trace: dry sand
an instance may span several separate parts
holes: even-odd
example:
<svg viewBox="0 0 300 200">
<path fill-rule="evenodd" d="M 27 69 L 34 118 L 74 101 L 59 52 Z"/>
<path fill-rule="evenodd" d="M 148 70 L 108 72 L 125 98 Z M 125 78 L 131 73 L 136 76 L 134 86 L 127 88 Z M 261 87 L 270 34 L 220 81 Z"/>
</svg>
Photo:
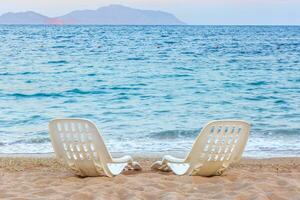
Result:
<svg viewBox="0 0 300 200">
<path fill-rule="evenodd" d="M 114 178 L 102 177 L 79 178 L 69 172 L 53 158 L 21 157 L 16 158 L 8 157 L 0 157 L 0 199 L 75 199 L 79 200 L 100 199 L 167 199 L 221 199 L 254 200 L 254 199 L 277 200 L 285 199 L 292 200 L 300 200 L 300 158 L 290 158 L 254 159 L 244 159 L 238 164 L 234 164 L 221 176 L 207 178 L 203 177 L 177 176 L 170 173 L 159 173 L 150 171 L 149 166 L 154 159 L 138 159 L 143 167 L 143 171 L 139 172 L 127 172 Z"/>
</svg>

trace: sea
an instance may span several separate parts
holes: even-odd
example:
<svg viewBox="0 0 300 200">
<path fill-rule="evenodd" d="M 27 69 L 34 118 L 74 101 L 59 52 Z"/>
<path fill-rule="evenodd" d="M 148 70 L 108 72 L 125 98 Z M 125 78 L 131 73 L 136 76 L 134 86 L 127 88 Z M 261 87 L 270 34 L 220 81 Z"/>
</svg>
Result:
<svg viewBox="0 0 300 200">
<path fill-rule="evenodd" d="M 0 153 L 49 153 L 53 152 L 48 130 L 49 120 L 56 118 L 84 118 L 94 121 L 102 134 L 109 151 L 114 152 L 145 154 L 186 153 L 190 150 L 193 142 L 203 126 L 211 120 L 224 119 L 241 119 L 249 122 L 252 128 L 244 156 L 255 157 L 300 156 L 300 26 L 89 26 L 21 25 L 0 25 Z"/>
</svg>

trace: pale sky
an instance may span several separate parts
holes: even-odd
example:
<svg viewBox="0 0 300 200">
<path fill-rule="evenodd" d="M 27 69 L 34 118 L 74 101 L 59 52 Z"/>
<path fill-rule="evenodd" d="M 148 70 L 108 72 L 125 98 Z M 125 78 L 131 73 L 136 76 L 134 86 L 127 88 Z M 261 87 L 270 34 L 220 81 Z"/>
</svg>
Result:
<svg viewBox="0 0 300 200">
<path fill-rule="evenodd" d="M 110 4 L 120 4 L 135 8 L 167 11 L 173 14 L 188 24 L 259 24 L 257 25 L 266 24 L 300 25 L 300 0 L 0 0 L 0 15 L 7 12 L 15 12 L 31 10 L 51 17 L 62 15 L 74 10 L 83 9 L 96 9 L 102 6 L 106 6 Z"/>
</svg>

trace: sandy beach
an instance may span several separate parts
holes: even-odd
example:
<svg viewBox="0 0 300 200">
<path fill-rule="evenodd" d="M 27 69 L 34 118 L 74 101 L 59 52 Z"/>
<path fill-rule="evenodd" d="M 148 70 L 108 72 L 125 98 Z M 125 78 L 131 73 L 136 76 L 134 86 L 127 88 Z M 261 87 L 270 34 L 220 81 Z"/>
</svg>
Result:
<svg viewBox="0 0 300 200">
<path fill-rule="evenodd" d="M 176 176 L 170 173 L 154 172 L 150 170 L 150 165 L 156 158 L 136 158 L 141 164 L 143 168 L 142 172 L 130 171 L 125 172 L 121 175 L 113 178 L 103 177 L 97 177 L 81 178 L 77 177 L 72 174 L 52 156 L 36 156 L 32 157 L 14 156 L 2 156 L 0 159 L 0 199 L 75 199 L 79 200 L 86 199 L 185 199 L 229 199 L 246 200 L 250 199 L 269 200 L 279 200 L 283 199 L 296 200 L 300 199 L 300 158 L 243 159 L 240 163 L 234 164 L 221 176 L 217 176 L 208 178 L 204 177 L 186 176 Z"/>
</svg>

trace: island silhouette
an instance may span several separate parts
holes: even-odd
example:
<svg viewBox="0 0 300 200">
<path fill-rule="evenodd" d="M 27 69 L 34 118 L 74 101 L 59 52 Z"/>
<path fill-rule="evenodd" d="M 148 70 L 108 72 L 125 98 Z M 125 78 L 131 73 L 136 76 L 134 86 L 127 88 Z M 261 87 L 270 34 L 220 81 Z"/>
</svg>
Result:
<svg viewBox="0 0 300 200">
<path fill-rule="evenodd" d="M 108 5 L 110 6 L 101 7 L 96 10 L 77 10 L 61 16 L 55 17 L 48 17 L 44 15 L 32 11 L 12 13 L 13 12 L 6 13 L 0 16 L 0 24 L 30 24 L 34 25 L 41 24 L 47 24 L 74 25 L 78 24 L 87 25 L 184 25 L 185 23 L 170 13 L 161 11 L 136 9 L 129 7 L 121 5 Z"/>
</svg>

